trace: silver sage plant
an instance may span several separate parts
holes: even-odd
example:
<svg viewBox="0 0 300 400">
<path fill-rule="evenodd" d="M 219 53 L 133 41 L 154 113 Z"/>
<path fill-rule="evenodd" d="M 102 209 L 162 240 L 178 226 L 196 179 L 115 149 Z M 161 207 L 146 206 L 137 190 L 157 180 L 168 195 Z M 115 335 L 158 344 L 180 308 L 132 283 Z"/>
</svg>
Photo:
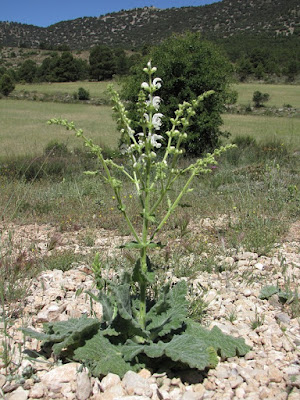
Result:
<svg viewBox="0 0 300 400">
<path fill-rule="evenodd" d="M 187 286 L 185 280 L 181 281 L 171 288 L 167 285 L 162 287 L 156 298 L 149 294 L 155 285 L 155 279 L 148 254 L 150 250 L 162 246 L 154 240 L 185 194 L 190 190 L 191 183 L 197 175 L 210 172 L 211 166 L 217 163 L 216 157 L 232 146 L 222 147 L 181 169 L 177 163 L 182 153 L 181 145 L 187 137 L 186 130 L 200 103 L 207 97 L 213 95 L 213 91 L 207 92 L 190 102 L 185 102 L 179 106 L 171 122 L 171 129 L 161 134 L 163 116 L 159 111 L 162 99 L 157 94 L 162 84 L 161 78 L 155 77 L 156 69 L 149 61 L 144 71 L 148 79 L 142 83 L 138 98 L 139 130 L 135 132 L 126 110 L 117 93 L 111 88 L 113 106 L 123 138 L 123 150 L 127 157 L 127 163 L 121 166 L 110 159 L 104 159 L 102 149 L 85 136 L 82 130 L 75 127 L 74 123 L 59 119 L 51 119 L 50 123 L 64 126 L 83 139 L 85 144 L 99 159 L 107 182 L 113 189 L 119 208 L 127 223 L 133 238 L 125 247 L 135 249 L 140 253 L 132 273 L 125 273 L 122 279 L 116 283 L 102 278 L 99 256 L 95 258 L 92 269 L 95 273 L 98 293 L 88 292 L 91 297 L 102 304 L 103 314 L 101 320 L 85 317 L 46 324 L 44 333 L 36 332 L 29 328 L 22 330 L 28 335 L 43 341 L 45 347 L 64 360 L 76 360 L 88 366 L 92 374 L 96 376 L 105 375 L 110 372 L 121 376 L 131 369 L 137 370 L 146 366 L 154 371 L 158 368 L 195 368 L 203 370 L 217 365 L 219 357 L 224 358 L 245 354 L 249 349 L 242 338 L 236 338 L 223 334 L 219 328 L 215 326 L 210 331 L 190 319 L 188 315 Z M 124 202 L 122 181 L 116 178 L 122 172 L 135 188 L 141 210 L 140 226 L 133 224 Z M 169 194 L 177 180 L 184 177 L 181 189 L 171 198 Z"/>
<path fill-rule="evenodd" d="M 223 146 L 197 160 L 185 168 L 179 168 L 178 161 L 183 152 L 181 148 L 183 141 L 187 139 L 186 129 L 189 125 L 191 119 L 195 114 L 195 110 L 204 99 L 214 94 L 214 91 L 207 91 L 194 100 L 180 104 L 171 121 L 171 129 L 160 135 L 163 115 L 159 112 L 160 104 L 162 100 L 157 94 L 162 84 L 161 78 L 153 76 L 157 70 L 149 61 L 144 71 L 148 79 L 142 83 L 138 99 L 138 109 L 140 118 L 138 124 L 142 129 L 136 133 L 132 127 L 132 122 L 128 117 L 128 113 L 117 92 L 110 86 L 110 90 L 114 111 L 117 116 L 117 122 L 121 132 L 123 143 L 121 150 L 128 158 L 130 168 L 116 164 L 113 160 L 103 158 L 102 149 L 85 136 L 82 130 L 75 127 L 74 123 L 61 119 L 51 119 L 49 123 L 65 126 L 69 130 L 75 131 L 76 136 L 81 137 L 90 151 L 96 154 L 104 170 L 107 183 L 111 186 L 114 191 L 119 210 L 123 215 L 135 241 L 127 244 L 126 247 L 138 249 L 140 253 L 139 262 L 134 274 L 139 285 L 140 298 L 139 321 L 142 327 L 145 328 L 146 303 L 146 295 L 147 283 L 151 283 L 153 277 L 148 269 L 147 254 L 149 250 L 159 246 L 154 240 L 178 205 L 183 196 L 188 192 L 195 176 L 211 172 L 211 166 L 217 164 L 216 157 L 231 147 L 232 145 Z M 141 208 L 141 230 L 135 228 L 127 212 L 122 195 L 122 181 L 113 176 L 114 169 L 122 172 L 125 176 L 135 187 Z M 180 192 L 175 199 L 170 199 L 169 194 L 177 179 L 185 174 L 186 180 Z M 167 207 L 159 220 L 157 218 L 157 210 L 166 198 Z M 158 156 L 157 150 L 161 148 L 164 141 L 165 141 L 163 154 Z"/>
</svg>

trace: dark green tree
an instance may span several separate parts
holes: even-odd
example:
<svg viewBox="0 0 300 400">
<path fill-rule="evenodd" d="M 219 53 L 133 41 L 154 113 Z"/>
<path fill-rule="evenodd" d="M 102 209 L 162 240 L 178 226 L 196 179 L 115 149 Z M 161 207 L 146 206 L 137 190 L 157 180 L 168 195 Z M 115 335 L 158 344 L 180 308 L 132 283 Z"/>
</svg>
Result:
<svg viewBox="0 0 300 400">
<path fill-rule="evenodd" d="M 116 67 L 114 54 L 112 50 L 107 46 L 103 45 L 99 45 L 92 48 L 90 52 L 89 60 L 90 66 L 90 78 L 99 81 L 110 79 L 112 78 L 116 71 Z"/>
<path fill-rule="evenodd" d="M 2 76 L 0 79 L 0 93 L 4 95 L 5 96 L 7 96 L 14 90 L 15 86 L 14 82 L 10 75 L 6 73 L 2 75 Z"/>
<path fill-rule="evenodd" d="M 256 108 L 262 107 L 263 105 L 263 103 L 267 102 L 269 100 L 270 96 L 268 93 L 261 93 L 260 91 L 256 91 L 253 93 L 253 97 L 252 99 Z"/>
<path fill-rule="evenodd" d="M 128 74 L 129 70 L 130 64 L 129 58 L 127 57 L 125 52 L 124 49 L 118 48 L 116 49 L 114 49 L 115 65 L 115 73 L 119 75 L 124 75 Z"/>
<path fill-rule="evenodd" d="M 81 100 L 88 100 L 90 99 L 90 95 L 89 91 L 81 87 L 78 90 L 78 99 Z"/>
<path fill-rule="evenodd" d="M 36 76 L 37 69 L 37 65 L 33 60 L 27 59 L 29 60 L 24 61 L 21 65 L 17 72 L 18 80 L 27 82 L 28 83 L 32 83 L 34 80 Z"/>
<path fill-rule="evenodd" d="M 139 63 L 131 69 L 132 73 L 123 86 L 123 97 L 129 101 L 129 114 L 133 120 L 137 120 L 136 97 L 141 80 L 144 79 L 142 68 L 148 60 L 152 59 L 152 65 L 157 66 L 157 74 L 164 81 L 158 95 L 163 99 L 160 110 L 165 117 L 164 122 L 165 129 L 169 129 L 168 120 L 173 117 L 178 104 L 195 99 L 198 96 L 209 90 L 215 90 L 214 94 L 206 98 L 197 111 L 196 115 L 187 131 L 188 137 L 184 146 L 187 154 L 198 155 L 205 151 L 213 149 L 219 144 L 222 133 L 220 129 L 222 122 L 221 114 L 224 109 L 224 105 L 230 96 L 230 85 L 233 68 L 227 59 L 215 45 L 202 39 L 198 33 L 188 33 L 184 35 L 171 37 L 158 46 L 151 49 L 150 53 Z"/>
<path fill-rule="evenodd" d="M 38 79 L 42 81 L 63 82 L 72 82 L 85 79 L 88 77 L 88 66 L 86 62 L 80 59 L 74 58 L 71 52 L 63 52 L 61 56 L 58 55 L 58 53 L 54 53 L 49 57 L 43 60 L 42 64 L 37 72 Z"/>
</svg>

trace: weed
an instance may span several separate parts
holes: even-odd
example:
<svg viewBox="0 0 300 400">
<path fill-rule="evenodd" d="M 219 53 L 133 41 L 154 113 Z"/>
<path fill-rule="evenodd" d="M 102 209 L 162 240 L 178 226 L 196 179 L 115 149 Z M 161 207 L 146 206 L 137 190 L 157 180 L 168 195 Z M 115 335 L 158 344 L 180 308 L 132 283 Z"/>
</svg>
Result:
<svg viewBox="0 0 300 400">
<path fill-rule="evenodd" d="M 82 255 L 76 254 L 71 250 L 67 250 L 69 251 L 59 252 L 55 252 L 49 256 L 45 256 L 42 261 L 43 268 L 47 270 L 52 270 L 56 269 L 64 271 L 64 272 L 74 268 L 74 265 L 78 263 L 83 259 Z"/>
<path fill-rule="evenodd" d="M 235 309 L 232 309 L 226 316 L 225 318 L 232 323 L 237 320 L 237 313 Z"/>
<path fill-rule="evenodd" d="M 251 323 L 251 329 L 255 330 L 257 328 L 263 325 L 264 324 L 265 316 L 263 315 L 260 316 L 257 311 L 257 309 L 255 309 L 255 318 L 250 321 Z"/>
</svg>

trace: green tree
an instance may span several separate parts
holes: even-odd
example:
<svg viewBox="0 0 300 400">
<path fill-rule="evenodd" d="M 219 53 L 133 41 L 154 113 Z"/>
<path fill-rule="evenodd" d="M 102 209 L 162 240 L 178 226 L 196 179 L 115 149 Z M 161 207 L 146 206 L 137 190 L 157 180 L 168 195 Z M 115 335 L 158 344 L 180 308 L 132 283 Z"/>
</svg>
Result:
<svg viewBox="0 0 300 400">
<path fill-rule="evenodd" d="M 253 97 L 252 99 L 254 103 L 255 107 L 257 107 L 258 108 L 263 106 L 263 103 L 267 102 L 269 99 L 270 95 L 267 93 L 261 93 L 260 91 L 256 91 L 253 93 Z"/>
<path fill-rule="evenodd" d="M 114 49 L 115 65 L 115 73 L 119 75 L 124 75 L 128 74 L 130 65 L 129 58 L 127 57 L 125 52 L 124 49 L 118 48 L 116 49 Z"/>
<path fill-rule="evenodd" d="M 10 75 L 6 73 L 2 75 L 2 76 L 0 79 L 0 93 L 4 95 L 5 96 L 7 96 L 14 90 L 15 86 L 14 82 Z"/>
<path fill-rule="evenodd" d="M 90 52 L 89 60 L 90 66 L 90 78 L 99 81 L 110 79 L 112 78 L 116 71 L 115 59 L 113 51 L 107 46 L 103 45 L 99 45 L 92 48 Z"/>
<path fill-rule="evenodd" d="M 32 60 L 31 61 L 30 59 L 23 62 L 17 72 L 18 79 L 24 81 L 28 83 L 32 83 L 36 77 L 37 67 L 36 63 Z"/>
<path fill-rule="evenodd" d="M 59 54 L 55 52 L 50 56 L 43 60 L 42 64 L 38 70 L 37 75 L 41 81 L 66 82 L 72 82 L 85 79 L 88 75 L 88 67 L 87 63 L 83 60 L 74 58 L 71 52 L 63 52 L 61 56 L 57 55 Z"/>
<path fill-rule="evenodd" d="M 78 99 L 81 100 L 88 100 L 90 99 L 90 95 L 89 91 L 81 87 L 78 90 Z"/>
<path fill-rule="evenodd" d="M 164 81 L 160 91 L 161 98 L 169 100 L 162 103 L 160 110 L 164 116 L 163 121 L 165 127 L 169 129 L 169 119 L 173 117 L 179 103 L 195 99 L 201 94 L 209 90 L 214 90 L 214 94 L 203 101 L 196 110 L 196 114 L 187 130 L 188 137 L 184 144 L 185 152 L 192 155 L 198 155 L 205 151 L 213 149 L 219 144 L 221 134 L 220 127 L 222 123 L 221 114 L 224 109 L 224 105 L 230 96 L 230 85 L 233 68 L 227 59 L 216 46 L 209 42 L 201 39 L 200 35 L 196 33 L 188 33 L 184 35 L 175 35 L 169 38 L 160 45 L 152 48 L 149 54 L 139 63 L 131 69 L 132 74 L 125 82 L 123 86 L 123 97 L 129 101 L 129 114 L 133 120 L 137 120 L 136 95 L 140 82 L 143 77 L 140 72 L 146 60 L 151 59 L 153 64 L 158 66 L 158 76 Z M 139 127 L 135 126 L 137 133 Z"/>
</svg>

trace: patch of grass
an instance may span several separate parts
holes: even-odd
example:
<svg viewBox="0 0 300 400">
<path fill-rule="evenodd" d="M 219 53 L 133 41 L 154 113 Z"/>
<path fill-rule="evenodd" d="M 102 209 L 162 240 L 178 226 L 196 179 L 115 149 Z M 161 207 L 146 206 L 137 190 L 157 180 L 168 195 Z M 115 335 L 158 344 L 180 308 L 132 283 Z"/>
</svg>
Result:
<svg viewBox="0 0 300 400">
<path fill-rule="evenodd" d="M 15 90 L 16 94 L 20 94 L 26 92 L 40 94 L 44 94 L 53 96 L 58 95 L 62 95 L 67 94 L 71 96 L 81 87 L 88 91 L 91 97 L 98 99 L 103 99 L 107 101 L 109 100 L 109 96 L 107 93 L 107 87 L 109 83 L 113 83 L 113 84 L 118 91 L 119 86 L 117 82 L 109 82 L 105 81 L 97 82 L 90 82 L 86 81 L 82 82 L 78 81 L 78 82 L 43 83 L 21 84 L 16 84 Z"/>
<path fill-rule="evenodd" d="M 225 114 L 222 116 L 224 123 L 222 130 L 230 132 L 232 136 L 231 136 L 230 140 L 234 139 L 237 136 L 253 137 L 258 143 L 267 142 L 274 142 L 274 140 L 282 143 L 293 151 L 300 150 L 300 118 L 276 117 L 232 114 Z"/>
<path fill-rule="evenodd" d="M 5 302 L 6 308 L 6 314 L 10 317 L 17 317 L 21 311 L 22 307 L 22 300 L 30 292 L 30 279 L 40 271 L 35 254 L 24 249 L 20 246 L 16 246 L 13 241 L 13 233 L 9 232 L 7 235 L 0 232 L 0 296 L 1 304 Z"/>
<path fill-rule="evenodd" d="M 255 316 L 250 322 L 251 329 L 255 330 L 257 328 L 263 325 L 264 324 L 265 316 L 263 315 L 259 315 L 259 314 L 256 308 L 255 311 Z"/>
<path fill-rule="evenodd" d="M 114 148 L 118 145 L 119 134 L 116 129 L 115 121 L 113 121 L 111 107 L 107 106 L 89 106 L 82 104 L 69 104 L 47 103 L 2 99 L 0 111 L 0 159 L 28 155 L 40 155 L 49 142 L 49 138 L 54 141 L 65 143 L 71 149 L 78 147 L 79 141 L 71 134 L 66 133 L 64 128 L 49 126 L 46 122 L 53 117 L 64 118 L 74 122 L 78 127 L 82 128 L 87 136 L 103 147 Z"/>
<path fill-rule="evenodd" d="M 251 83 L 241 83 L 233 85 L 233 89 L 238 92 L 238 104 L 246 105 L 252 101 L 253 92 L 258 91 L 270 94 L 270 99 L 267 106 L 274 106 L 278 108 L 283 106 L 285 104 L 289 104 L 296 108 L 300 108 L 300 86 L 298 85 L 267 84 Z"/>
<path fill-rule="evenodd" d="M 73 249 L 67 251 L 59 252 L 58 251 L 52 252 L 54 253 L 49 256 L 45 256 L 42 261 L 43 269 L 48 270 L 55 270 L 53 269 L 61 270 L 64 272 L 69 270 L 75 267 L 78 263 L 82 262 L 84 258 L 82 255 L 74 253 Z"/>
</svg>

